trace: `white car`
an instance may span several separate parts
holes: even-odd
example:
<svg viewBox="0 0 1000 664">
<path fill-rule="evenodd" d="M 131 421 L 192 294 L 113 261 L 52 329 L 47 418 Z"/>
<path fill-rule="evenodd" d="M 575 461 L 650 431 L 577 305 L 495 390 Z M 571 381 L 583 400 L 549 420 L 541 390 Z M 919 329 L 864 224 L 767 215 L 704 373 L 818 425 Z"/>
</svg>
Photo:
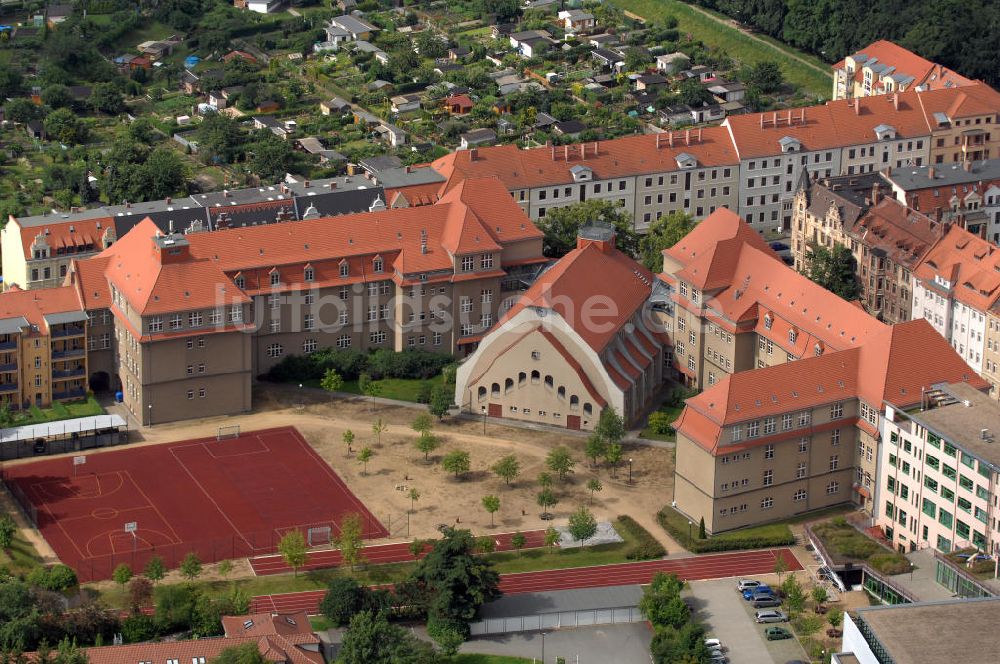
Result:
<svg viewBox="0 0 1000 664">
<path fill-rule="evenodd" d="M 720 640 L 716 638 L 709 638 L 704 641 L 705 645 L 709 650 L 713 650 L 717 649 L 721 651 L 722 649 L 722 645 Z"/>
<path fill-rule="evenodd" d="M 740 579 L 737 584 L 737 588 L 738 592 L 742 593 L 749 589 L 754 589 L 759 586 L 764 585 L 763 582 L 751 579 Z"/>
</svg>

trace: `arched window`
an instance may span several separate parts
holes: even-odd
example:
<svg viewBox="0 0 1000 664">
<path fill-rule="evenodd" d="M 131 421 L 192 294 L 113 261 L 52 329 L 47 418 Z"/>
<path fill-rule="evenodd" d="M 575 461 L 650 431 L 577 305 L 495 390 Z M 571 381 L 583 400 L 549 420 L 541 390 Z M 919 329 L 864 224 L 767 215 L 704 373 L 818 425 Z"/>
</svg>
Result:
<svg viewBox="0 0 1000 664">
<path fill-rule="evenodd" d="M 487 390 L 485 386 L 480 386 L 478 389 L 478 398 L 480 401 L 484 400 L 487 396 Z"/>
<path fill-rule="evenodd" d="M 518 375 L 518 387 L 522 387 L 526 384 L 527 380 L 527 374 L 524 372 L 520 372 Z"/>
<path fill-rule="evenodd" d="M 545 388 L 552 389 L 554 384 L 553 377 L 550 375 L 546 375 L 544 379 Z"/>
<path fill-rule="evenodd" d="M 491 386 L 491 393 L 493 397 L 499 397 L 500 395 L 500 387 L 499 383 L 493 383 Z"/>
<path fill-rule="evenodd" d="M 531 380 L 532 384 L 538 384 L 540 381 L 540 372 L 534 369 L 531 373 Z"/>
<path fill-rule="evenodd" d="M 509 378 L 508 377 L 505 381 L 504 389 L 505 393 L 509 392 L 513 389 L 514 385 L 514 383 L 513 379 Z"/>
<path fill-rule="evenodd" d="M 563 386 L 559 386 L 557 390 L 557 396 L 561 399 L 565 399 L 565 387 Z"/>
<path fill-rule="evenodd" d="M 579 398 L 575 395 L 571 395 L 570 400 L 570 406 L 571 410 L 579 410 Z"/>
<path fill-rule="evenodd" d="M 593 411 L 592 404 L 588 402 L 587 401 L 584 405 L 584 413 L 589 416 L 592 415 Z"/>
</svg>

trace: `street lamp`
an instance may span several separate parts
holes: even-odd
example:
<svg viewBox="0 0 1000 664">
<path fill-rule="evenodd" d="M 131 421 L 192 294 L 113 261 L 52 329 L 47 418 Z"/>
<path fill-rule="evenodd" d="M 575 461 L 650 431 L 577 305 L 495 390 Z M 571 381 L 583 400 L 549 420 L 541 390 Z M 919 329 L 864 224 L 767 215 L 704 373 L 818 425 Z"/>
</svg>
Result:
<svg viewBox="0 0 1000 664">
<path fill-rule="evenodd" d="M 540 631 L 541 637 L 542 652 L 541 657 L 541 664 L 544 664 L 545 660 L 545 636 L 546 634 L 543 630 L 541 633 Z"/>
<path fill-rule="evenodd" d="M 688 540 L 689 544 L 689 549 L 692 545 L 693 541 L 692 537 L 692 533 L 693 521 L 689 520 L 688 522 L 689 530 L 689 536 Z"/>
<path fill-rule="evenodd" d="M 153 423 L 152 422 L 152 410 L 153 406 L 150 402 L 150 404 L 148 404 L 148 427 L 152 427 Z"/>
<path fill-rule="evenodd" d="M 487 406 L 481 406 L 481 410 L 483 427 L 483 435 L 486 436 L 486 430 Z"/>
<path fill-rule="evenodd" d="M 628 482 L 631 486 L 632 482 L 632 473 L 633 459 L 629 457 L 628 461 L 629 465 L 629 478 Z"/>
</svg>

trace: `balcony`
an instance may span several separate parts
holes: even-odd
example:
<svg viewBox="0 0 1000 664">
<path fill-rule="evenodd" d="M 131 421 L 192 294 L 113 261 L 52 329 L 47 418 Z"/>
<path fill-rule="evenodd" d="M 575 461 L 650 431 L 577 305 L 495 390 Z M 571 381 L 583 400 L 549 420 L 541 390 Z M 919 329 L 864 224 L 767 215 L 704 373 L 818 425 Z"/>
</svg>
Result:
<svg viewBox="0 0 1000 664">
<path fill-rule="evenodd" d="M 85 397 L 87 391 L 81 387 L 79 388 L 74 388 L 60 392 L 53 392 L 53 399 L 58 400 L 77 399 Z"/>
<path fill-rule="evenodd" d="M 82 346 L 78 348 L 71 348 L 57 351 L 53 350 L 51 354 L 53 360 L 61 360 L 81 357 L 85 355 L 85 350 Z"/>
<path fill-rule="evenodd" d="M 85 375 L 86 371 L 84 367 L 80 367 L 67 370 L 52 370 L 52 377 L 53 381 L 64 380 Z"/>
<path fill-rule="evenodd" d="M 18 387 L 17 383 L 0 383 L 0 393 L 6 393 L 17 392 Z"/>
<path fill-rule="evenodd" d="M 17 343 L 16 339 L 14 340 L 4 341 L 0 341 L 0 351 L 13 350 L 17 349 Z"/>
<path fill-rule="evenodd" d="M 51 337 L 56 338 L 60 338 L 76 336 L 81 336 L 85 334 L 85 326 L 80 326 L 66 325 L 64 326 L 55 328 L 51 332 Z"/>
<path fill-rule="evenodd" d="M 6 363 L 4 364 L 0 364 L 0 373 L 4 373 L 15 372 L 17 371 L 17 363 Z"/>
</svg>

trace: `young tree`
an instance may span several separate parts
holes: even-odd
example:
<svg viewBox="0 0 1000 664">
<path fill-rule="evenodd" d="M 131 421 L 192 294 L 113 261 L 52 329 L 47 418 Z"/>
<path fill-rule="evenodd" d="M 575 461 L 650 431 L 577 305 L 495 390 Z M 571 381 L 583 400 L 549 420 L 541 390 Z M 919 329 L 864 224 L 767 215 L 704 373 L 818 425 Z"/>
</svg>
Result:
<svg viewBox="0 0 1000 664">
<path fill-rule="evenodd" d="M 520 556 L 520 552 L 526 544 L 526 536 L 520 532 L 516 532 L 511 538 L 511 546 Z"/>
<path fill-rule="evenodd" d="M 550 487 L 546 487 L 539 491 L 536 497 L 537 504 L 543 509 L 542 518 L 545 519 L 550 517 L 549 508 L 553 507 L 558 503 L 558 499 Z"/>
<path fill-rule="evenodd" d="M 803 610 L 805 602 L 805 594 L 800 584 L 794 575 L 790 575 L 781 586 L 782 591 L 784 592 L 788 608 L 790 612 L 797 613 Z"/>
<path fill-rule="evenodd" d="M 784 558 L 780 555 L 776 557 L 772 571 L 778 576 L 779 587 L 782 583 L 782 574 L 788 571 L 788 565 Z"/>
<path fill-rule="evenodd" d="M 351 429 L 346 429 L 342 435 L 342 439 L 345 444 L 347 448 L 347 457 L 349 458 L 351 451 L 351 447 L 355 439 L 355 435 Z"/>
<path fill-rule="evenodd" d="M 359 453 L 357 458 L 363 465 L 363 475 L 367 475 L 367 467 L 368 463 L 375 455 L 374 450 L 369 446 L 365 446 Z"/>
<path fill-rule="evenodd" d="M 429 433 L 432 428 L 432 421 L 430 413 L 426 412 L 422 412 L 416 416 L 411 424 L 412 429 L 419 434 Z"/>
<path fill-rule="evenodd" d="M 821 586 L 815 586 L 811 592 L 811 596 L 818 610 L 828 599 L 829 597 L 827 590 Z"/>
<path fill-rule="evenodd" d="M 484 509 L 491 515 L 491 527 L 494 527 L 494 516 L 500 507 L 500 498 L 494 495 L 488 495 L 482 497 L 481 501 Z"/>
<path fill-rule="evenodd" d="M 546 459 L 546 465 L 548 469 L 558 474 L 560 481 L 565 482 L 569 474 L 572 474 L 575 463 L 570 453 L 569 449 L 564 446 L 558 446 L 550 451 Z"/>
<path fill-rule="evenodd" d="M 421 433 L 414 443 L 416 449 L 424 454 L 425 463 L 429 463 L 429 454 L 438 448 L 440 444 L 438 437 L 427 431 Z"/>
<path fill-rule="evenodd" d="M 307 560 L 307 547 L 305 538 L 300 530 L 296 529 L 290 531 L 283 536 L 279 542 L 278 546 L 278 550 L 286 564 L 293 569 L 294 576 L 297 577 L 297 570 L 305 564 Z"/>
<path fill-rule="evenodd" d="M 484 535 L 476 538 L 476 548 L 479 553 L 493 553 L 496 548 L 496 542 L 494 538 L 488 535 Z"/>
<path fill-rule="evenodd" d="M 383 422 L 382 418 L 378 418 L 372 425 L 372 432 L 376 439 L 376 445 L 381 447 L 381 435 L 386 432 L 388 428 L 387 424 Z"/>
<path fill-rule="evenodd" d="M 539 475 L 537 479 L 538 484 L 542 488 L 548 488 L 552 487 L 553 483 L 553 479 L 551 474 L 543 471 Z"/>
<path fill-rule="evenodd" d="M 443 386 L 435 386 L 432 390 L 430 398 L 430 402 L 428 408 L 430 413 L 435 416 L 440 420 L 448 413 L 453 402 L 453 395 Z"/>
<path fill-rule="evenodd" d="M 140 609 L 149 605 L 153 595 L 153 584 L 149 579 L 143 576 L 134 576 L 128 584 L 129 606 L 134 613 Z"/>
<path fill-rule="evenodd" d="M 152 581 L 154 585 L 164 578 L 166 570 L 163 560 L 160 556 L 154 555 L 145 566 L 143 573 L 145 577 Z"/>
<path fill-rule="evenodd" d="M 121 563 L 114 569 L 112 577 L 114 581 L 120 585 L 124 592 L 125 585 L 131 580 L 133 573 L 130 567 L 126 563 Z"/>
<path fill-rule="evenodd" d="M 13 544 L 17 529 L 16 523 L 10 515 L 4 514 L 0 519 L 0 549 L 9 550 Z"/>
<path fill-rule="evenodd" d="M 587 488 L 591 493 L 590 503 L 593 504 L 594 497 L 595 493 L 603 491 L 603 486 L 601 482 L 598 478 L 593 478 L 587 481 Z"/>
<path fill-rule="evenodd" d="M 342 391 L 344 381 L 341 375 L 333 368 L 328 368 L 325 372 L 320 383 L 322 389 L 330 393 Z"/>
<path fill-rule="evenodd" d="M 597 531 L 597 520 L 587 507 L 581 507 L 569 517 L 569 521 L 568 530 L 575 540 L 582 541 L 594 536 Z"/>
<path fill-rule="evenodd" d="M 183 560 L 179 568 L 182 575 L 190 581 L 193 581 L 202 574 L 202 564 L 200 559 L 195 552 L 189 552 Z"/>
<path fill-rule="evenodd" d="M 561 536 L 560 532 L 551 526 L 546 529 L 544 536 L 544 544 L 550 551 L 554 551 L 560 540 Z"/>
<path fill-rule="evenodd" d="M 421 494 L 417 488 L 413 487 L 408 491 L 408 497 L 411 502 L 410 512 L 413 513 L 414 509 L 415 502 L 419 501 Z"/>
<path fill-rule="evenodd" d="M 505 481 L 505 484 L 509 486 L 511 482 L 520 474 L 520 463 L 514 455 L 507 455 L 498 460 L 491 469 L 496 475 Z"/>
<path fill-rule="evenodd" d="M 703 540 L 707 537 L 705 521 L 703 515 L 699 522 L 699 532 L 698 537 Z"/>
<path fill-rule="evenodd" d="M 827 619 L 829 623 L 834 629 L 838 629 L 842 623 L 843 617 L 843 612 L 839 607 L 834 607 L 829 611 L 827 615 Z"/>
<path fill-rule="evenodd" d="M 445 471 L 452 473 L 458 478 L 469 471 L 471 467 L 471 462 L 469 452 L 462 450 L 455 450 L 445 455 L 442 461 L 442 466 Z"/>
<path fill-rule="evenodd" d="M 424 551 L 427 544 L 425 540 L 415 539 L 409 543 L 408 548 L 409 553 L 415 558 L 419 558 Z"/>
<path fill-rule="evenodd" d="M 382 393 L 382 387 L 381 383 L 372 379 L 370 375 L 366 373 L 361 373 L 358 379 L 358 385 L 362 394 L 370 398 L 370 410 L 374 409 L 375 398 Z"/>
<path fill-rule="evenodd" d="M 595 430 L 605 443 L 609 445 L 619 443 L 624 437 L 626 433 L 625 424 L 623 419 L 612 406 L 608 406 L 602 410 L 597 426 Z"/>
<path fill-rule="evenodd" d="M 617 471 L 617 466 L 621 461 L 624 455 L 622 446 L 618 443 L 612 443 L 608 445 L 605 455 L 605 459 L 612 467 L 612 475 L 616 477 Z"/>
<path fill-rule="evenodd" d="M 607 445 L 604 439 L 599 433 L 595 432 L 589 436 L 586 442 L 584 450 L 586 456 L 591 459 L 593 468 L 597 466 L 598 459 L 605 455 Z"/>
<path fill-rule="evenodd" d="M 225 581 L 232 572 L 233 570 L 233 565 L 232 561 L 227 559 L 220 562 L 217 568 L 218 573 Z"/>
<path fill-rule="evenodd" d="M 335 538 L 335 542 L 341 553 L 342 560 L 350 566 L 351 570 L 364 561 L 362 535 L 362 522 L 359 515 L 353 513 L 345 516 L 340 523 L 340 531 L 339 536 Z"/>
</svg>

